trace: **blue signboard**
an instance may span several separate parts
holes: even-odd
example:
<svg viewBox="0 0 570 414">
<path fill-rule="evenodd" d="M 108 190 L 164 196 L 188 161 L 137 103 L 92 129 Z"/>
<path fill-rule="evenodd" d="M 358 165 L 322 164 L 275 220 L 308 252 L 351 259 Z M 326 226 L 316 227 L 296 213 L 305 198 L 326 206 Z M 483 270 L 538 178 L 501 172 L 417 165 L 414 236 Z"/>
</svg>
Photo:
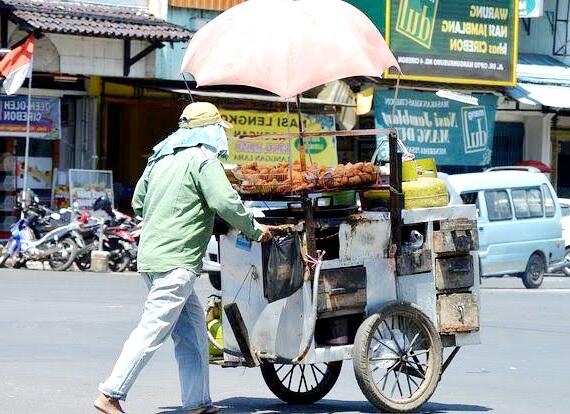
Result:
<svg viewBox="0 0 570 414">
<path fill-rule="evenodd" d="M 29 115 L 30 117 L 30 136 L 34 138 L 53 139 L 57 139 L 61 138 L 60 99 L 49 97 L 32 97 Z M 27 121 L 28 115 L 28 96 L 0 96 L 0 136 L 26 136 Z"/>
<path fill-rule="evenodd" d="M 491 159 L 497 97 L 490 94 L 472 94 L 479 100 L 478 105 L 471 105 L 439 97 L 435 93 L 409 90 L 400 90 L 394 113 L 393 114 L 394 90 L 376 90 L 375 95 L 375 120 L 377 128 L 396 128 L 400 138 L 407 148 L 419 158 L 434 158 L 439 165 L 485 166 L 490 164 Z M 377 137 L 379 142 L 385 137 Z"/>
</svg>

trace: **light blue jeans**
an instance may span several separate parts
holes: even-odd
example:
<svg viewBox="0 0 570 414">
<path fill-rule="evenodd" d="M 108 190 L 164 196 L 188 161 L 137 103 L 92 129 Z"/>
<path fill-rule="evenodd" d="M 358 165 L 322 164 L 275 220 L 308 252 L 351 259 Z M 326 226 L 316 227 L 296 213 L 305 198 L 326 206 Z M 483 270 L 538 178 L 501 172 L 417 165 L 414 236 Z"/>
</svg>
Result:
<svg viewBox="0 0 570 414">
<path fill-rule="evenodd" d="M 140 372 L 155 352 L 171 334 L 175 347 L 175 355 L 178 363 L 183 407 L 187 410 L 211 404 L 209 389 L 208 344 L 204 314 L 194 288 L 197 275 L 185 269 L 180 268 L 166 273 L 142 273 L 142 277 L 149 288 L 149 292 L 140 321 L 127 340 L 109 378 L 99 386 L 99 390 L 109 397 L 124 400 Z"/>
</svg>

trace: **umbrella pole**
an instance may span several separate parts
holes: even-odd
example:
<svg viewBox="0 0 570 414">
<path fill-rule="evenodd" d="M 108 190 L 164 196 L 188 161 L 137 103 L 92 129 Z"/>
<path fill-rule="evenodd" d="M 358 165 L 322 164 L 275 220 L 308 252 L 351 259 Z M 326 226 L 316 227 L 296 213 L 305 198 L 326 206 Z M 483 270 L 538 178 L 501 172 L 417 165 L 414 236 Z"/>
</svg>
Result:
<svg viewBox="0 0 570 414">
<path fill-rule="evenodd" d="M 290 132 L 290 122 L 287 122 L 287 132 L 289 136 L 288 141 L 289 146 L 288 159 L 288 165 L 289 179 L 292 183 L 292 151 L 293 153 L 292 144 L 292 140 Z M 286 103 L 286 112 L 287 120 L 291 119 L 290 118 L 290 109 L 289 100 L 287 100 Z"/>
<path fill-rule="evenodd" d="M 194 99 L 193 98 L 192 93 L 187 80 L 184 73 L 182 73 L 182 77 L 183 79 L 188 92 L 191 103 L 194 103 Z"/>
<path fill-rule="evenodd" d="M 304 134 L 303 128 L 301 112 L 300 105 L 300 96 L 299 93 L 296 97 L 297 113 L 298 117 L 299 131 L 299 155 L 300 161 L 301 171 L 306 171 L 305 148 L 304 143 L 303 132 Z"/>
</svg>

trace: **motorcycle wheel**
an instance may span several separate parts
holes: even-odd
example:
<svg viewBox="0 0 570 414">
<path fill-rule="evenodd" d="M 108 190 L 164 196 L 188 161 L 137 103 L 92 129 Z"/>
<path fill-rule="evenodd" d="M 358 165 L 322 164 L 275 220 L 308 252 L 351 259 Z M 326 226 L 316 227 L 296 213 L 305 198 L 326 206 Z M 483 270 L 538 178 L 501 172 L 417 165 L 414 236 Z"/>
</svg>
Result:
<svg viewBox="0 0 570 414">
<path fill-rule="evenodd" d="M 0 258 L 0 268 L 5 267 L 7 261 L 9 257 L 10 256 L 6 253 L 4 253 Z"/>
<path fill-rule="evenodd" d="M 70 238 L 65 238 L 60 240 L 58 244 L 59 250 L 52 254 L 47 257 L 48 261 L 52 270 L 57 271 L 64 271 L 68 269 L 74 262 L 77 254 L 78 248 L 77 244 Z"/>
<path fill-rule="evenodd" d="M 10 256 L 8 253 L 10 241 L 6 244 L 1 246 L 0 251 L 1 251 L 0 262 L 0 268 L 5 267 L 7 261 Z"/>
<path fill-rule="evenodd" d="M 83 271 L 87 271 L 90 269 L 91 265 L 90 254 L 86 253 L 75 259 L 75 263 L 79 270 Z"/>
<path fill-rule="evenodd" d="M 130 263 L 130 256 L 128 252 L 121 246 L 116 253 L 112 253 L 109 262 L 109 269 L 114 272 L 124 272 L 128 267 Z"/>
</svg>

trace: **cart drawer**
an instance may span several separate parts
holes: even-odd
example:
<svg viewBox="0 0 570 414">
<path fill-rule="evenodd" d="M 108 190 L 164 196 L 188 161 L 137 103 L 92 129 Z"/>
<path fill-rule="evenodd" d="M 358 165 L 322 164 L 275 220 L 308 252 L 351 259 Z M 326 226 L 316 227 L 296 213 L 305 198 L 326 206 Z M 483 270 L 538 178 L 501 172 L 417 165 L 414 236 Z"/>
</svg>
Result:
<svg viewBox="0 0 570 414">
<path fill-rule="evenodd" d="M 459 294 L 439 295 L 437 302 L 437 309 L 439 321 L 439 331 L 442 333 L 459 333 L 477 331 L 479 330 L 479 310 L 476 297 L 475 295 L 466 293 L 457 293 Z"/>
<path fill-rule="evenodd" d="M 432 251 L 427 248 L 423 248 L 416 251 L 404 253 L 401 255 L 397 256 L 397 270 L 399 275 L 409 275 L 413 274 L 430 272 L 432 269 Z"/>
<path fill-rule="evenodd" d="M 355 309 L 357 311 L 363 310 L 366 304 L 366 269 L 362 266 L 322 270 L 320 276 L 317 306 L 318 314 Z"/>
<path fill-rule="evenodd" d="M 453 257 L 438 257 L 435 261 L 435 274 L 436 288 L 440 291 L 459 289 L 464 289 L 472 287 L 474 283 L 474 273 L 473 258 L 470 254 L 465 256 Z"/>
<path fill-rule="evenodd" d="M 433 247 L 434 253 L 441 255 L 456 254 L 466 254 L 471 251 L 478 250 L 478 233 L 475 221 L 462 219 L 456 220 L 447 220 L 439 222 L 439 229 L 433 232 Z"/>
</svg>

